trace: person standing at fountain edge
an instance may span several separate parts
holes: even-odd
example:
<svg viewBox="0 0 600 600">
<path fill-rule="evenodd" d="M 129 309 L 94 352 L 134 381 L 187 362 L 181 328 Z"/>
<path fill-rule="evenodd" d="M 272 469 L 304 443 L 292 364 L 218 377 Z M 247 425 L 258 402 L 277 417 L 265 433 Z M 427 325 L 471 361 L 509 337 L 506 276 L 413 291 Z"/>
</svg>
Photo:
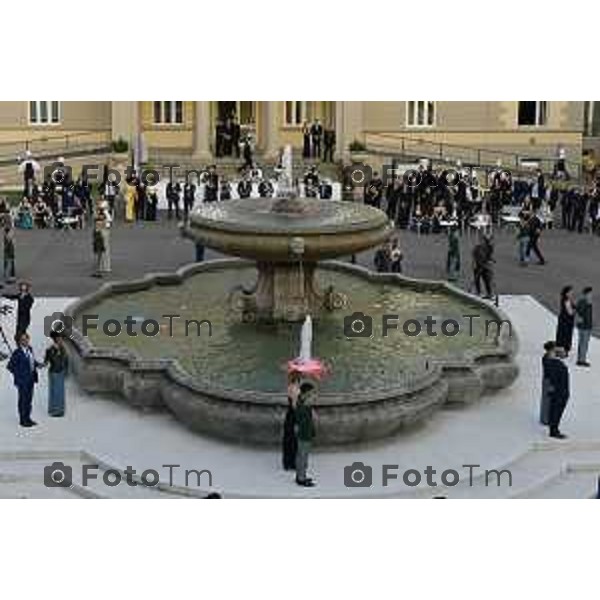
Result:
<svg viewBox="0 0 600 600">
<path fill-rule="evenodd" d="M 564 350 L 567 357 L 571 350 L 572 344 L 573 332 L 575 323 L 576 307 L 572 286 L 568 285 L 561 290 L 559 311 L 556 334 L 556 344 Z"/>
<path fill-rule="evenodd" d="M 307 476 L 308 461 L 312 443 L 315 436 L 315 428 L 313 410 L 311 405 L 315 389 L 314 385 L 308 382 L 304 382 L 300 387 L 295 415 L 296 419 L 297 452 L 296 455 L 296 483 L 301 486 L 310 487 L 315 486 L 315 481 Z"/>
<path fill-rule="evenodd" d="M 592 312 L 592 287 L 588 286 L 583 289 L 582 294 L 577 301 L 575 309 L 576 311 L 576 323 L 578 334 L 578 343 L 577 366 L 589 367 L 590 363 L 587 360 L 588 349 L 593 325 Z"/>
<path fill-rule="evenodd" d="M 50 337 L 53 343 L 46 351 L 45 356 L 44 365 L 48 367 L 48 414 L 52 417 L 63 417 L 65 413 L 65 380 L 68 370 L 68 356 L 64 344 L 62 335 L 55 331 L 50 331 Z"/>
<path fill-rule="evenodd" d="M 545 388 L 547 407 L 547 414 L 544 414 L 544 407 L 542 407 L 542 422 L 547 415 L 549 430 L 549 435 L 554 438 L 563 439 L 568 437 L 559 431 L 560 422 L 570 396 L 569 373 L 568 368 L 558 355 L 556 342 L 552 341 L 548 341 L 544 346 L 545 354 L 542 360 L 543 370 L 543 379 Z"/>
<path fill-rule="evenodd" d="M 32 427 L 38 424 L 31 419 L 32 406 L 34 390 L 35 385 L 38 381 L 38 377 L 37 368 L 42 365 L 36 361 L 30 342 L 30 336 L 26 333 L 22 333 L 19 337 L 18 342 L 18 346 L 13 352 L 6 369 L 13 375 L 14 384 L 17 389 L 18 395 L 18 408 L 20 427 Z"/>
<path fill-rule="evenodd" d="M 494 248 L 490 236 L 485 234 L 481 242 L 474 247 L 472 255 L 473 259 L 473 269 L 475 290 L 478 296 L 481 296 L 481 280 L 484 283 L 486 294 L 483 298 L 491 299 L 493 296 L 493 264 L 495 261 L 493 256 Z"/>
<path fill-rule="evenodd" d="M 447 277 L 449 281 L 457 281 L 460 275 L 461 266 L 460 257 L 460 244 L 457 225 L 454 224 L 449 227 L 448 232 L 447 266 Z"/>
<path fill-rule="evenodd" d="M 283 468 L 287 471 L 296 469 L 297 440 L 296 433 L 296 418 L 295 409 L 299 391 L 299 377 L 298 373 L 292 373 L 289 377 L 287 393 L 288 406 L 284 420 L 282 446 Z"/>
</svg>

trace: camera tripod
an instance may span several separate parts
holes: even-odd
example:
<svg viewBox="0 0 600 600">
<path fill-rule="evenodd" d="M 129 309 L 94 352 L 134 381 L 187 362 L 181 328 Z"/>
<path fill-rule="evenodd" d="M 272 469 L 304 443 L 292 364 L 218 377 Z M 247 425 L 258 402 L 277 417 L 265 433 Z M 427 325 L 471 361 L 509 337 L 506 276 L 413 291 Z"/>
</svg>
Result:
<svg viewBox="0 0 600 600">
<path fill-rule="evenodd" d="M 13 349 L 1 325 L 0 326 L 0 336 L 2 340 L 8 351 L 8 354 L 4 353 L 5 352 L 0 351 L 0 360 L 5 360 L 12 353 Z"/>
</svg>

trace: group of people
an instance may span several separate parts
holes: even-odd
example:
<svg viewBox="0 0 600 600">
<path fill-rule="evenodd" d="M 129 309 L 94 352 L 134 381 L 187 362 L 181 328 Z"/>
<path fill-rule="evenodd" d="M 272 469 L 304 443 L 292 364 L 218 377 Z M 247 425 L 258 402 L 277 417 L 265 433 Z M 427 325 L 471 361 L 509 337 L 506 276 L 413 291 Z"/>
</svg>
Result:
<svg viewBox="0 0 600 600">
<path fill-rule="evenodd" d="M 374 266 L 376 271 L 380 273 L 402 273 L 402 263 L 404 256 L 402 251 L 400 248 L 398 238 L 393 238 L 393 239 L 386 241 L 381 247 L 377 249 L 374 255 Z"/>
<path fill-rule="evenodd" d="M 37 360 L 31 343 L 31 339 L 28 331 L 31 323 L 31 312 L 34 302 L 30 284 L 24 281 L 19 284 L 17 292 L 13 294 L 4 294 L 4 297 L 17 303 L 16 325 L 14 339 L 16 343 L 16 349 L 9 348 L 11 352 L 6 368 L 11 373 L 17 393 L 17 409 L 20 426 L 26 428 L 34 427 L 38 424 L 32 419 L 32 412 L 35 387 L 39 380 L 38 371 L 43 368 L 48 368 L 48 400 L 47 409 L 50 417 L 63 417 L 65 413 L 65 381 L 68 370 L 68 356 L 64 343 L 62 334 L 54 330 L 50 332 L 51 343 L 46 350 L 42 361 Z M 4 343 L 9 345 L 8 339 L 1 325 L 0 330 Z"/>
<path fill-rule="evenodd" d="M 563 439 L 567 437 L 560 429 L 561 420 L 570 397 L 570 374 L 566 361 L 572 349 L 574 328 L 578 333 L 578 340 L 576 366 L 589 368 L 591 366 L 587 359 L 588 349 L 593 327 L 592 286 L 585 286 L 576 300 L 572 286 L 563 287 L 560 298 L 560 306 L 555 339 L 547 341 L 544 347 L 544 355 L 542 359 L 542 394 L 540 416 L 540 422 L 549 428 L 549 435 L 554 438 Z"/>
<path fill-rule="evenodd" d="M 320 159 L 324 162 L 334 162 L 334 155 L 336 139 L 335 131 L 331 127 L 324 128 L 319 119 L 309 124 L 306 120 L 302 125 L 303 145 L 303 159 Z"/>
</svg>

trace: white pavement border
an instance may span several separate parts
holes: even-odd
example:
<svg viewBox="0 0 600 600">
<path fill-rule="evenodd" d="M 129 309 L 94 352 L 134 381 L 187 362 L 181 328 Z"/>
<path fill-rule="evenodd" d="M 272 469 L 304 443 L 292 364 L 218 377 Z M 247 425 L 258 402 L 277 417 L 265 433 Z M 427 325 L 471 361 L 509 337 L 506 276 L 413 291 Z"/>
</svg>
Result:
<svg viewBox="0 0 600 600">
<path fill-rule="evenodd" d="M 203 496 L 209 489 L 206 475 L 199 489 L 193 476 L 186 489 L 182 469 L 211 470 L 213 487 L 228 497 L 430 497 L 441 494 L 453 497 L 591 497 L 600 471 L 600 395 L 593 374 L 600 362 L 600 341 L 593 339 L 589 348 L 593 371 L 571 366 L 572 400 L 565 414 L 563 430 L 571 436 L 565 442 L 549 440 L 537 420 L 539 409 L 541 354 L 544 341 L 553 337 L 556 317 L 529 296 L 514 296 L 501 298 L 501 305 L 513 321 L 520 338 L 520 376 L 510 388 L 484 398 L 476 405 L 439 411 L 425 425 L 385 443 L 354 449 L 315 453 L 311 458 L 311 469 L 319 484 L 310 490 L 297 487 L 292 476 L 281 469 L 278 451 L 244 448 L 199 436 L 167 414 L 144 414 L 113 399 L 83 393 L 71 378 L 67 392 L 67 413 L 64 419 L 52 419 L 46 415 L 47 380 L 44 371 L 36 389 L 34 415 L 39 427 L 26 430 L 18 427 L 16 416 L 16 395 L 9 372 L 0 364 L 0 497 L 55 497 L 63 495 L 113 497 L 172 497 L 173 493 Z M 95 481 L 92 490 L 49 490 L 43 487 L 43 466 L 57 460 L 73 465 L 75 472 L 93 459 L 121 469 L 131 466 L 140 474 L 145 468 L 159 471 L 163 485 L 170 477 L 166 464 L 182 465 L 173 471 L 174 490 L 128 490 L 125 483 L 112 488 Z M 38 298 L 33 309 L 31 332 L 37 356 L 41 357 L 47 341 L 43 334 L 43 317 L 65 307 L 72 298 Z M 344 467 L 358 461 L 373 467 L 372 488 L 345 488 Z M 428 486 L 408 487 L 402 483 L 402 473 L 410 468 L 423 472 L 428 465 L 437 471 L 438 488 Z M 486 487 L 482 470 L 508 468 L 512 471 L 512 488 L 505 475 L 499 488 L 493 476 Z M 439 476 L 446 469 L 456 469 L 461 476 L 460 486 L 443 488 Z M 399 479 L 382 488 L 382 464 L 398 464 Z M 474 485 L 469 487 L 467 464 L 476 464 Z M 5 329 L 12 330 L 13 324 L 4 318 Z"/>
</svg>

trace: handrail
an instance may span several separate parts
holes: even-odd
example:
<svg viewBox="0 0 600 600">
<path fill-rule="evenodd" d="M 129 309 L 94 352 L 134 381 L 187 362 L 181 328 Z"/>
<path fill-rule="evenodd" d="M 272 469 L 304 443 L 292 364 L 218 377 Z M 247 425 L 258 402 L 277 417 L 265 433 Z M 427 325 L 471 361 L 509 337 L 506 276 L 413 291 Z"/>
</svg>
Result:
<svg viewBox="0 0 600 600">
<path fill-rule="evenodd" d="M 46 136 L 24 140 L 18 140 L 10 142 L 0 142 L 0 165 L 8 165 L 15 164 L 18 156 L 23 154 L 26 150 L 30 150 L 34 159 L 41 160 L 67 155 L 73 156 L 80 152 L 85 153 L 103 151 L 110 149 L 111 145 L 110 133 L 101 131 L 91 132 L 71 133 L 53 136 Z"/>
<path fill-rule="evenodd" d="M 494 167 L 496 162 L 499 158 L 505 167 L 525 171 L 521 162 L 523 158 L 534 160 L 540 163 L 540 169 L 547 163 L 552 167 L 548 171 L 552 170 L 558 157 L 537 157 L 530 155 L 525 155 L 499 150 L 469 146 L 464 146 L 447 142 L 438 142 L 416 137 L 400 136 L 392 134 L 371 132 L 365 134 L 367 151 L 375 150 L 376 153 L 387 154 L 392 156 L 421 155 L 425 158 L 449 162 L 459 160 L 468 163 L 464 166 Z M 565 166 L 578 179 L 583 172 L 583 163 L 565 159 Z M 411 153 L 415 146 L 419 147 L 421 151 Z M 377 138 L 381 139 L 381 143 L 377 145 Z M 368 138 L 374 139 L 371 143 Z"/>
<path fill-rule="evenodd" d="M 8 146 L 11 147 L 20 147 L 24 151 L 29 149 L 34 144 L 38 142 L 46 143 L 51 141 L 60 140 L 64 140 L 67 147 L 69 146 L 69 141 L 75 138 L 97 136 L 95 137 L 100 137 L 104 134 L 109 139 L 111 134 L 107 131 L 86 131 L 74 133 L 65 133 L 58 135 L 45 135 L 18 140 L 0 142 L 0 157 L 2 153 L 2 147 Z"/>
</svg>

